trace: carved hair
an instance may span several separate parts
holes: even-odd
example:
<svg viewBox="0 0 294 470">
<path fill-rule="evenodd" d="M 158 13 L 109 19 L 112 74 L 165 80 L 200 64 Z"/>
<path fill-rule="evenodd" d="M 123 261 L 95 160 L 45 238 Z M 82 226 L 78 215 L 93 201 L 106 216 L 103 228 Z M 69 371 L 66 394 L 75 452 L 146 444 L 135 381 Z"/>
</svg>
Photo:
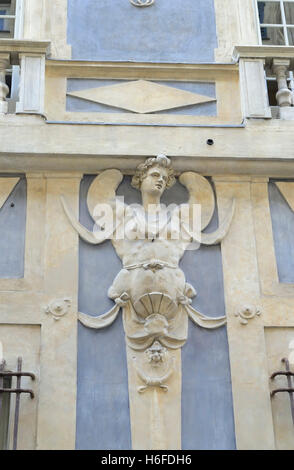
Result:
<svg viewBox="0 0 294 470">
<path fill-rule="evenodd" d="M 147 175 L 149 169 L 155 166 L 159 166 L 165 168 L 167 172 L 168 177 L 166 185 L 166 189 L 172 187 L 175 182 L 174 170 L 171 165 L 171 160 L 164 155 L 160 153 L 157 157 L 148 159 L 137 167 L 135 174 L 132 179 L 131 185 L 135 188 L 140 189 L 142 181 Z"/>
</svg>

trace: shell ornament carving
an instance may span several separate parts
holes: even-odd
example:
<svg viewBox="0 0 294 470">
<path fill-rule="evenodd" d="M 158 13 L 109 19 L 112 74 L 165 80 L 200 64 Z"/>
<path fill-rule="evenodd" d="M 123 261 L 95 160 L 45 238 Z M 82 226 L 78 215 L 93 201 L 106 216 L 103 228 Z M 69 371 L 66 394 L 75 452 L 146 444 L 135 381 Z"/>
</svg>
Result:
<svg viewBox="0 0 294 470">
<path fill-rule="evenodd" d="M 155 2 L 155 0 L 129 0 L 131 4 L 137 7 L 147 7 L 153 5 Z"/>
</svg>

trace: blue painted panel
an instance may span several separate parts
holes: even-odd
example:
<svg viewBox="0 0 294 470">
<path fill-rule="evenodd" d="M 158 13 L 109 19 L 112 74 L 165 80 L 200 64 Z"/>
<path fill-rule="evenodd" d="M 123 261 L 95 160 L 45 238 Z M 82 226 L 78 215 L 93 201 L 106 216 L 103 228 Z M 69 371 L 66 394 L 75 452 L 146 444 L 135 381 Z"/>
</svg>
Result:
<svg viewBox="0 0 294 470">
<path fill-rule="evenodd" d="M 92 112 L 101 113 L 122 114 L 120 113 L 135 114 L 133 112 L 119 108 L 89 101 L 76 97 L 67 96 L 66 101 L 66 111 L 73 112 L 88 112 L 86 113 Z"/>
<path fill-rule="evenodd" d="M 214 4 L 214 0 L 156 0 L 153 6 L 145 8 L 136 8 L 127 0 L 68 0 L 68 42 L 72 47 L 72 58 L 84 60 L 115 61 L 160 62 L 193 63 L 214 61 L 214 50 L 217 46 Z"/>
<path fill-rule="evenodd" d="M 117 319 L 111 326 L 101 331 L 87 328 L 80 324 L 78 328 L 78 368 L 76 448 L 85 450 L 98 449 L 130 449 L 131 447 L 126 352 L 123 328 L 121 319 Z M 100 247 L 91 246 L 80 240 L 79 263 L 79 311 L 92 315 L 103 314 L 114 304 L 107 296 L 107 291 L 117 273 L 121 268 L 121 263 L 110 242 L 106 242 Z M 85 176 L 81 183 L 80 198 L 80 222 L 92 230 L 93 224 L 86 207 L 86 197 L 89 185 L 94 178 L 91 176 Z"/>
<path fill-rule="evenodd" d="M 78 348 L 77 445 L 77 449 L 129 449 L 131 445 L 127 388 L 127 369 L 123 328 L 120 319 L 107 329 L 100 331 L 91 330 L 79 325 Z M 189 323 L 189 339 L 182 351 L 182 444 L 184 449 L 234 449 L 235 445 L 231 386 L 227 336 L 225 327 L 211 332 Z M 89 314 L 102 314 L 114 304 L 107 297 L 107 290 L 121 267 L 121 263 L 109 241 L 97 247 L 90 246 L 80 241 L 80 265 L 79 310 Z M 224 311 L 223 286 L 220 247 L 201 248 L 200 250 L 186 252 L 180 264 L 186 275 L 187 279 L 198 291 L 198 296 L 193 305 L 208 315 L 222 315 Z M 86 209 L 86 194 L 93 177 L 85 176 L 81 185 L 80 219 L 88 228 L 92 228 L 93 224 Z M 174 187 L 165 192 L 161 202 L 166 204 L 186 202 L 188 197 L 186 189 L 177 182 Z M 125 177 L 124 181 L 118 189 L 118 195 L 124 196 L 127 204 L 140 202 L 140 193 L 130 186 L 130 177 Z M 213 230 L 217 225 L 217 214 L 208 230 Z"/>
<path fill-rule="evenodd" d="M 231 383 L 230 366 L 227 333 L 225 327 L 215 330 L 206 330 L 196 326 L 189 319 L 189 331 L 188 340 L 182 349 L 182 443 L 183 449 L 215 450 L 213 449 L 228 450 L 236 448 Z M 199 250 L 186 252 L 180 264 L 185 273 L 187 281 L 191 283 L 197 290 L 197 296 L 193 301 L 194 308 L 209 316 L 218 316 L 225 315 L 224 291 L 223 282 L 222 263 L 220 246 L 206 247 L 202 246 Z M 216 229 L 218 224 L 217 210 L 212 221 L 205 231 L 210 232 Z"/>
<path fill-rule="evenodd" d="M 130 111 L 124 110 L 110 106 L 100 104 L 85 100 L 75 97 L 67 96 L 66 103 L 66 110 L 70 112 L 90 112 L 113 113 L 131 113 Z M 109 86 L 123 83 L 125 81 L 119 80 L 108 80 L 86 79 L 67 79 L 67 91 L 68 93 L 92 88 L 96 88 L 105 86 Z"/>
<path fill-rule="evenodd" d="M 188 340 L 182 349 L 182 449 L 236 449 L 231 383 L 228 341 L 225 327 L 210 331 L 200 328 L 189 321 L 189 331 Z M 191 283 L 198 293 L 193 302 L 194 307 L 209 316 L 218 316 L 225 315 L 224 291 L 223 282 L 222 263 L 220 246 L 207 247 L 201 246 L 200 250 L 186 251 L 180 263 L 180 267 L 185 273 L 187 282 Z M 184 187 L 178 184 L 164 194 L 163 202 L 167 204 L 174 202 L 181 203 L 187 201 L 188 195 Z M 210 224 L 205 231 L 210 232 L 215 230 L 218 225 L 217 210 Z"/>
<path fill-rule="evenodd" d="M 282 283 L 294 283 L 294 242 L 293 238 L 294 228 L 294 214 L 287 202 L 278 189 L 274 182 L 270 182 L 268 187 L 269 189 L 269 198 L 272 222 L 274 242 L 279 281 Z"/>
<path fill-rule="evenodd" d="M 115 113 L 127 113 L 136 114 L 129 111 L 89 101 L 75 97 L 67 96 L 66 107 L 67 111 L 76 112 L 92 112 Z M 156 83 L 174 88 L 191 92 L 214 98 L 216 97 L 215 87 L 214 83 L 163 81 L 153 81 Z M 152 114 L 173 114 L 207 116 L 216 116 L 217 112 L 217 107 L 216 102 L 209 102 L 209 103 L 187 106 L 175 109 L 161 111 Z M 79 91 L 92 88 L 96 88 L 124 83 L 127 81 L 123 80 L 108 80 L 86 79 L 67 79 L 67 92 Z"/>
<path fill-rule="evenodd" d="M 4 278 L 8 279 L 13 278 L 22 278 L 24 274 L 25 234 L 26 228 L 26 179 L 23 176 L 15 187 L 3 206 L 0 211 L 0 278 Z"/>
<path fill-rule="evenodd" d="M 80 450 L 115 449 L 131 449 L 131 442 L 128 393 L 128 385 L 125 344 L 121 317 L 108 328 L 102 331 L 89 329 L 80 324 L 78 330 L 78 383 L 76 448 Z M 100 310 L 99 302 L 95 308 Z"/>
</svg>

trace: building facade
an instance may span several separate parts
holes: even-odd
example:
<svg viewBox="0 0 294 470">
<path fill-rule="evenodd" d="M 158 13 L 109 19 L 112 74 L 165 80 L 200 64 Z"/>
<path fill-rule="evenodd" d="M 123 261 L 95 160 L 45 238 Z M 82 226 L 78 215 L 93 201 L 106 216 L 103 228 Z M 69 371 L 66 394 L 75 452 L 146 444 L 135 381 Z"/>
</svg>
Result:
<svg viewBox="0 0 294 470">
<path fill-rule="evenodd" d="M 293 395 L 287 391 L 273 394 L 273 390 L 291 388 L 291 374 L 271 377 L 276 371 L 294 370 L 294 132 L 294 0 L 0 0 L 0 360 L 5 377 L 0 372 L 0 388 L 24 390 L 20 393 L 0 392 L 0 448 L 37 449 L 294 449 Z M 112 238 L 119 228 L 111 231 L 97 222 L 96 204 L 103 202 L 113 208 L 117 199 L 115 216 L 124 221 L 133 233 L 148 214 L 145 201 L 155 201 L 157 213 L 160 201 L 177 214 L 193 204 L 201 205 L 200 237 L 189 235 L 193 244 L 185 247 L 170 235 L 163 241 L 158 231 L 117 241 Z M 21 377 L 21 384 L 6 372 L 19 370 L 22 357 L 22 371 L 32 374 Z M 20 406 L 16 437 L 14 417 Z M 153 177 L 157 181 L 152 189 L 147 186 Z"/>
</svg>

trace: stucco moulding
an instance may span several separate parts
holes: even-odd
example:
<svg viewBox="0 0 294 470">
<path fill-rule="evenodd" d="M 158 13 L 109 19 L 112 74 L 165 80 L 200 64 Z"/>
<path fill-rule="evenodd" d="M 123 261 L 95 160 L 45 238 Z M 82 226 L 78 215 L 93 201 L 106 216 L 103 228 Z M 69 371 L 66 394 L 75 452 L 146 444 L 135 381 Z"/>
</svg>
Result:
<svg viewBox="0 0 294 470">
<path fill-rule="evenodd" d="M 239 311 L 235 313 L 235 316 L 239 318 L 240 323 L 243 325 L 247 325 L 249 321 L 256 317 L 259 317 L 262 313 L 260 308 L 255 306 L 250 305 L 246 305 L 239 309 Z"/>
<path fill-rule="evenodd" d="M 215 102 L 217 99 L 195 93 L 148 81 L 142 80 L 138 80 L 120 84 L 105 86 L 67 93 L 68 96 L 90 101 L 122 109 L 140 114 L 152 113 L 172 109 L 211 102 Z"/>
<path fill-rule="evenodd" d="M 49 315 L 52 315 L 53 319 L 57 321 L 59 320 L 66 315 L 69 311 L 71 306 L 72 300 L 69 298 L 63 298 L 61 299 L 55 299 L 51 301 L 48 305 L 48 306 L 44 307 L 44 312 Z"/>
<path fill-rule="evenodd" d="M 224 74 L 238 73 L 238 66 L 234 63 L 207 63 L 187 64 L 136 62 L 108 62 L 80 60 L 60 60 L 48 57 L 46 62 L 46 66 L 59 75 L 71 78 L 108 78 L 113 79 L 113 77 L 124 79 L 166 79 L 166 80 L 179 78 L 187 81 L 193 79 L 204 81 L 207 80 L 215 80 L 215 76 L 220 73 Z"/>
<path fill-rule="evenodd" d="M 234 62 L 238 62 L 241 59 L 264 59 L 267 66 L 271 66 L 273 59 L 288 59 L 291 61 L 290 68 L 292 71 L 294 67 L 294 48 L 291 46 L 254 46 L 241 45 L 243 46 L 237 46 L 234 48 L 232 58 Z"/>
<path fill-rule="evenodd" d="M 155 341 L 145 352 L 143 359 L 139 360 L 134 356 L 133 359 L 137 373 L 144 385 L 139 386 L 137 390 L 139 393 L 143 393 L 150 388 L 159 388 L 166 392 L 170 389 L 167 384 L 174 371 L 174 358 L 170 356 L 170 352 L 157 341 Z"/>
</svg>

